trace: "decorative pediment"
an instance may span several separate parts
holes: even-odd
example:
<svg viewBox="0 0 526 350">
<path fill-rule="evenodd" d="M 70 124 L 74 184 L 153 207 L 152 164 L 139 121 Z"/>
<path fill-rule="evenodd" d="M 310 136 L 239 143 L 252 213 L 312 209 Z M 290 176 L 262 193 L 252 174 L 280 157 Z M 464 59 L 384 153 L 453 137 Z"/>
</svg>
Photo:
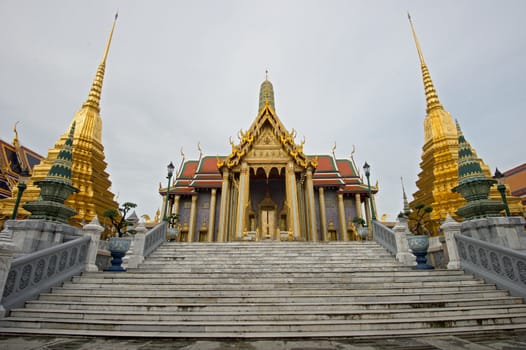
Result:
<svg viewBox="0 0 526 350">
<path fill-rule="evenodd" d="M 228 157 L 216 160 L 218 168 L 227 167 L 231 169 L 235 167 L 241 163 L 242 159 L 255 160 L 271 159 L 280 163 L 284 163 L 292 159 L 299 167 L 304 168 L 310 167 L 316 168 L 317 164 L 317 160 L 308 158 L 303 151 L 304 140 L 298 144 L 295 142 L 296 132 L 293 128 L 291 132 L 286 129 L 274 111 L 273 105 L 267 98 L 264 103 L 260 103 L 261 108 L 256 118 L 249 129 L 245 133 L 242 129 L 238 133 L 239 144 L 236 144 L 230 139 L 232 150 Z M 271 83 L 266 80 L 263 84 L 267 85 Z"/>
</svg>

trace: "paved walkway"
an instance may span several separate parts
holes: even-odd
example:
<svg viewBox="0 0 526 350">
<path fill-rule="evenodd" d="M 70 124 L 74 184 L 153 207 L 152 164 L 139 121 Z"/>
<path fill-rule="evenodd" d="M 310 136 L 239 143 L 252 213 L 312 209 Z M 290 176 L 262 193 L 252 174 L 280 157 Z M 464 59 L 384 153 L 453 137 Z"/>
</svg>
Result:
<svg viewBox="0 0 526 350">
<path fill-rule="evenodd" d="M 364 350 L 425 350 L 430 349 L 453 350 L 526 350 L 526 334 L 518 334 L 502 333 L 495 335 L 471 336 L 467 335 L 385 339 L 367 340 L 345 339 L 317 339 L 295 340 L 199 340 L 159 339 L 141 339 L 64 337 L 24 336 L 14 336 L 0 335 L 0 349 L 7 350 L 34 350 L 38 349 L 53 350 L 70 350 L 74 349 L 93 350 L 116 350 L 120 349 L 133 350 L 165 349 L 198 350 L 242 349 L 253 350 Z"/>
</svg>

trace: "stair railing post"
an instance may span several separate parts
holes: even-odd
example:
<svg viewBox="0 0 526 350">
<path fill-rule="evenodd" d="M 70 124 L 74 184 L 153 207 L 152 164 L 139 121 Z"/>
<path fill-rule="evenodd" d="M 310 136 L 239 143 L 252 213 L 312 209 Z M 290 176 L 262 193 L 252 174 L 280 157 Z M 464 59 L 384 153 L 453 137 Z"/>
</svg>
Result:
<svg viewBox="0 0 526 350">
<path fill-rule="evenodd" d="M 90 223 L 83 226 L 82 231 L 83 236 L 89 236 L 91 240 L 90 241 L 86 260 L 85 271 L 91 272 L 94 271 L 98 271 L 98 268 L 96 264 L 96 259 L 99 246 L 100 236 L 104 229 L 99 223 L 97 215 Z"/>
<path fill-rule="evenodd" d="M 130 254 L 128 254 L 127 267 L 130 268 L 137 268 L 139 264 L 141 264 L 144 260 L 144 251 L 145 239 L 147 230 L 143 223 L 140 223 L 136 228 L 136 233 L 133 240 Z"/>
<path fill-rule="evenodd" d="M 448 213 L 444 223 L 440 227 L 444 233 L 445 238 L 446 242 L 449 261 L 447 265 L 447 269 L 460 269 L 460 260 L 456 241 L 455 234 L 460 234 L 461 223 L 456 222 Z"/>
<path fill-rule="evenodd" d="M 1 301 L 6 286 L 7 278 L 11 268 L 11 264 L 13 257 L 13 255 L 16 251 L 16 246 L 13 241 L 11 232 L 6 229 L 0 233 L 0 301 Z M 0 302 L 0 319 L 6 317 L 6 311 L 3 305 Z"/>
<path fill-rule="evenodd" d="M 409 232 L 408 226 L 406 218 L 399 218 L 396 224 L 393 228 L 395 235 L 397 252 L 396 254 L 396 258 L 398 261 L 408 265 L 416 265 L 415 257 L 409 250 L 407 238 L 407 235 Z"/>
</svg>

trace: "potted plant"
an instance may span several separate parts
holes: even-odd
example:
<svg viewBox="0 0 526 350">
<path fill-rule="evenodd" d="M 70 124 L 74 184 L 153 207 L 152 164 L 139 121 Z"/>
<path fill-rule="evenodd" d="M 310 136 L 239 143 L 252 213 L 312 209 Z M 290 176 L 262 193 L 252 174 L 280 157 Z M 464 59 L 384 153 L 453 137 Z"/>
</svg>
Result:
<svg viewBox="0 0 526 350">
<path fill-rule="evenodd" d="M 365 220 L 362 218 L 358 217 L 354 217 L 352 221 L 354 224 L 357 230 L 358 235 L 362 241 L 363 240 L 367 238 L 366 237 L 368 233 L 368 229 L 365 225 Z"/>
<path fill-rule="evenodd" d="M 122 262 L 122 259 L 126 254 L 129 249 L 132 241 L 127 237 L 123 237 L 126 233 L 126 228 L 132 224 L 126 220 L 126 216 L 131 209 L 137 206 L 135 203 L 129 202 L 125 202 L 118 209 L 118 211 L 114 209 L 109 209 L 103 212 L 103 216 L 108 218 L 117 232 L 117 237 L 111 237 L 109 243 L 109 248 L 112 258 L 111 265 L 106 271 L 115 271 L 120 272 L 127 271 L 121 266 Z M 133 234 L 134 232 L 129 231 L 128 234 Z"/>
<path fill-rule="evenodd" d="M 412 252 L 416 257 L 417 264 L 415 269 L 433 269 L 433 266 L 427 264 L 427 252 L 429 245 L 429 239 L 430 231 L 428 227 L 430 218 L 429 215 L 432 211 L 432 207 L 421 204 L 417 204 L 407 213 L 406 213 L 408 221 L 408 227 L 412 234 L 408 236 L 408 245 Z"/>
<path fill-rule="evenodd" d="M 177 241 L 179 232 L 179 215 L 177 214 L 171 214 L 167 219 L 168 226 L 166 236 L 166 240 L 169 241 Z"/>
</svg>

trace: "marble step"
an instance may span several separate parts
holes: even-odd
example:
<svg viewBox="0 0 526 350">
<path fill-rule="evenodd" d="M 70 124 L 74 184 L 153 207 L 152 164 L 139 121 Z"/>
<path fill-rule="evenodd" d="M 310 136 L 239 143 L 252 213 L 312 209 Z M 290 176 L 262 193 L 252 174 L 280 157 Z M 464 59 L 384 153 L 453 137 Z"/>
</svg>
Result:
<svg viewBox="0 0 526 350">
<path fill-rule="evenodd" d="M 291 289 L 341 289 L 368 290 L 376 288 L 384 289 L 388 288 L 409 289 L 434 288 L 478 288 L 495 289 L 495 285 L 484 284 L 481 280 L 452 281 L 437 281 L 425 282 L 421 281 L 401 282 L 385 282 L 381 281 L 373 282 L 358 282 L 348 283 L 336 281 L 318 282 L 279 282 L 271 281 L 264 283 L 255 279 L 250 282 L 225 281 L 218 285 L 212 281 L 204 280 L 198 283 L 191 279 L 186 280 L 168 281 L 163 281 L 151 282 L 147 284 L 140 285 L 133 281 L 126 281 L 117 285 L 110 280 L 102 281 L 95 281 L 69 282 L 63 285 L 63 289 L 100 289 L 109 290 L 126 288 L 128 290 L 171 290 L 175 289 L 194 290 L 209 290 L 220 289 L 224 290 L 241 289 L 246 290 Z"/>
<path fill-rule="evenodd" d="M 118 321 L 122 320 L 135 321 L 186 321 L 190 322 L 207 321 L 301 321 L 328 320 L 363 320 L 416 318 L 415 311 L 411 309 L 393 310 L 351 310 L 347 311 L 337 310 L 320 310 L 316 311 L 308 310 L 286 311 L 258 311 L 246 312 L 224 311 L 220 312 L 200 311 L 189 312 L 185 311 L 158 311 L 154 312 L 130 311 L 110 312 L 106 310 L 87 310 L 35 309 L 27 308 L 25 309 L 16 309 L 11 312 L 11 317 L 20 318 L 45 319 L 51 318 L 83 320 L 111 320 Z M 418 309 L 418 318 L 462 316 L 484 316 L 488 317 L 507 314 L 511 316 L 518 314 L 524 315 L 526 311 L 526 305 L 511 305 L 505 308 L 498 306 L 451 308 L 438 308 Z"/>
<path fill-rule="evenodd" d="M 426 293 L 396 293 L 388 291 L 376 291 L 366 294 L 362 291 L 333 293 L 322 291 L 315 293 L 290 293 L 292 292 L 260 293 L 263 295 L 254 295 L 248 292 L 238 291 L 234 294 L 230 291 L 224 293 L 203 291 L 195 293 L 183 292 L 176 293 L 160 292 L 138 293 L 131 291 L 127 294 L 125 290 L 122 294 L 104 292 L 96 293 L 89 291 L 83 294 L 72 291 L 58 291 L 54 293 L 42 293 L 38 300 L 57 300 L 79 302 L 95 302 L 102 298 L 108 303 L 120 302 L 141 303 L 199 303 L 204 302 L 227 303 L 261 303 L 292 302 L 311 303 L 326 301 L 338 302 L 345 301 L 349 302 L 366 301 L 398 301 L 405 300 L 410 301 L 433 300 L 438 301 L 446 297 L 459 300 L 464 299 L 470 299 L 474 293 L 483 298 L 504 297 L 509 295 L 506 291 L 492 290 L 457 292 L 434 293 L 430 291 Z"/>
<path fill-rule="evenodd" d="M 81 285 L 77 286 L 54 287 L 51 293 L 64 294 L 97 295 L 121 295 L 126 297 L 133 296 L 142 296 L 147 292 L 149 297 L 188 297 L 192 296 L 203 297 L 226 297 L 230 298 L 237 297 L 261 297 L 270 295 L 276 297 L 284 297 L 293 296 L 295 297 L 324 295 L 334 297 L 352 296 L 366 294 L 370 296 L 376 295 L 397 294 L 414 294 L 437 293 L 464 292 L 484 292 L 496 290 L 494 286 L 489 285 L 475 286 L 426 287 L 419 287 L 413 288 L 399 287 L 367 289 L 351 289 L 342 287 L 338 288 L 256 288 L 225 288 L 221 285 L 214 288 L 194 288 L 196 289 L 174 287 L 158 289 L 128 288 L 124 291 L 120 288 L 88 288 Z"/>
<path fill-rule="evenodd" d="M 160 338 L 201 339 L 236 339 L 268 339 L 268 341 L 290 339 L 327 338 L 352 338 L 360 341 L 365 339 L 403 337 L 428 337 L 461 335 L 465 338 L 467 334 L 472 338 L 486 338 L 492 335 L 510 331 L 517 332 L 526 331 L 526 324 L 519 324 L 512 327 L 508 324 L 487 326 L 482 325 L 457 327 L 453 328 L 447 327 L 439 327 L 435 322 L 431 328 L 415 328 L 409 327 L 392 331 L 376 328 L 365 330 L 328 331 L 324 332 L 317 331 L 281 332 L 267 332 L 263 331 L 255 332 L 164 332 L 136 331 L 130 332 L 118 330 L 114 330 L 110 327 L 100 330 L 42 328 L 25 328 L 15 327 L 3 328 L 11 334 L 29 335 L 34 336 L 40 335 L 49 336 L 107 337 Z"/>
<path fill-rule="evenodd" d="M 196 322 L 182 321 L 135 321 L 123 319 L 118 322 L 111 320 L 84 320 L 80 321 L 75 319 L 47 318 L 38 319 L 17 317 L 9 317 L 0 323 L 2 327 L 45 328 L 49 329 L 76 330 L 80 328 L 84 330 L 114 330 L 124 332 L 154 332 L 177 333 L 196 333 L 200 332 L 213 333 L 226 333 L 293 332 L 321 332 L 329 334 L 332 332 L 363 331 L 374 329 L 380 329 L 392 332 L 409 328 L 416 329 L 469 327 L 482 326 L 483 329 L 492 330 L 494 325 L 511 325 L 522 324 L 526 329 L 526 313 L 483 315 L 469 315 L 436 317 L 432 316 L 420 317 L 414 312 L 413 317 L 392 319 L 356 320 L 331 320 L 295 321 L 282 321 L 278 320 L 266 321 L 200 321 Z"/>
<path fill-rule="evenodd" d="M 495 297 L 479 298 L 475 295 L 468 299 L 458 299 L 444 298 L 440 300 L 393 300 L 353 302 L 347 301 L 332 302 L 320 301 L 313 303 L 304 303 L 300 302 L 288 303 L 281 301 L 273 303 L 217 303 L 204 301 L 200 303 L 177 303 L 172 301 L 168 303 L 157 303 L 152 301 L 145 303 L 116 301 L 110 304 L 101 299 L 91 302 L 84 302 L 57 300 L 37 300 L 27 302 L 27 306 L 32 309 L 92 310 L 107 311 L 110 307 L 114 312 L 130 311 L 153 312 L 164 311 L 179 312 L 183 311 L 188 312 L 270 312 L 274 311 L 283 312 L 290 312 L 308 310 L 315 312 L 322 311 L 351 312 L 359 310 L 406 310 L 417 311 L 430 308 L 457 308 L 499 306 L 504 308 L 515 305 L 522 306 L 524 301 L 519 297 Z"/>
<path fill-rule="evenodd" d="M 327 259 L 313 260 L 303 259 L 305 260 L 293 260 L 289 258 L 285 259 L 282 261 L 278 259 L 223 259 L 219 260 L 191 259 L 181 259 L 177 257 L 170 257 L 172 258 L 160 259 L 149 259 L 141 266 L 162 266 L 172 262 L 177 266 L 198 266 L 204 264 L 208 265 L 213 264 L 217 264 L 223 267 L 251 267 L 255 265 L 271 267 L 271 266 L 288 267 L 298 266 L 303 267 L 307 266 L 312 267 L 314 266 L 335 267 L 343 265 L 348 266 L 372 265 L 399 266 L 399 264 L 393 262 L 391 258 L 352 259 L 338 260 Z"/>
</svg>

